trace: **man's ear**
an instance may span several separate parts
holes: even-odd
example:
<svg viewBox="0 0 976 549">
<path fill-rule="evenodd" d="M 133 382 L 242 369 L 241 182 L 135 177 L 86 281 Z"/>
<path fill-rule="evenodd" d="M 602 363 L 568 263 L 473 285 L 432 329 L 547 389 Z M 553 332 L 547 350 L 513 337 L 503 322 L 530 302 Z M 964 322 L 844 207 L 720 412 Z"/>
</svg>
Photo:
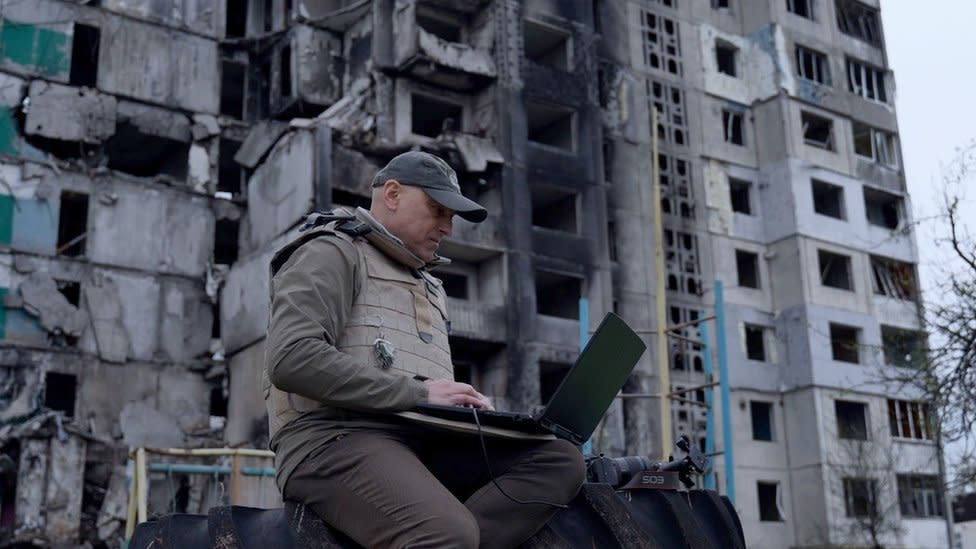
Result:
<svg viewBox="0 0 976 549">
<path fill-rule="evenodd" d="M 389 179 L 384 183 L 382 195 L 386 209 L 392 212 L 396 210 L 400 201 L 401 191 L 401 184 L 397 181 L 393 179 Z"/>
</svg>

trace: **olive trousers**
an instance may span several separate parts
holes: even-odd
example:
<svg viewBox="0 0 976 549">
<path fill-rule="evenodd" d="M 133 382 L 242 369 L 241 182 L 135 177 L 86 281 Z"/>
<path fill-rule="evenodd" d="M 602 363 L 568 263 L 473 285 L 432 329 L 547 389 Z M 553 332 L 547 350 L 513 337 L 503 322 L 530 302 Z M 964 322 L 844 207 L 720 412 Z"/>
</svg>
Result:
<svg viewBox="0 0 976 549">
<path fill-rule="evenodd" d="M 312 453 L 292 474 L 283 490 L 285 499 L 301 502 L 310 507 L 327 523 L 364 547 L 429 548 L 514 548 L 538 531 L 559 508 L 546 503 L 568 504 L 576 495 L 586 475 L 579 448 L 564 440 L 530 441 L 484 438 L 489 460 L 486 464 L 479 437 L 425 429 L 401 431 L 361 430 L 342 435 Z M 510 497 L 526 503 L 517 503 L 502 493 L 491 479 L 488 468 L 498 484 Z"/>
</svg>

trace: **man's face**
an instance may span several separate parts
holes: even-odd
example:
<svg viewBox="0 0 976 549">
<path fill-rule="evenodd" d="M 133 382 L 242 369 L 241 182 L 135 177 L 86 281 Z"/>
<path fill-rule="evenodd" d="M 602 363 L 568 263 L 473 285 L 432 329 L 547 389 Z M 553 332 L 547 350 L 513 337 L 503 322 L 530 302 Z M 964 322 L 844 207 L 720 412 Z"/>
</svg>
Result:
<svg viewBox="0 0 976 549">
<path fill-rule="evenodd" d="M 454 211 L 442 206 L 432 199 L 420 188 L 401 184 L 399 202 L 395 216 L 396 222 L 393 227 L 386 227 L 403 241 L 404 245 L 414 254 L 426 262 L 433 259 L 442 239 L 452 234 Z"/>
</svg>

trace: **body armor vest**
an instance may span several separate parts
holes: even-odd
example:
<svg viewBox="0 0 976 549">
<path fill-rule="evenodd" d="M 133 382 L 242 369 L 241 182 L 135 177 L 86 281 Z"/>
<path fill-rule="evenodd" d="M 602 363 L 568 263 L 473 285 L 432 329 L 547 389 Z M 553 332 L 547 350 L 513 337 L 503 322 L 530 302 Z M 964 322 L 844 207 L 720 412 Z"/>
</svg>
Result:
<svg viewBox="0 0 976 549">
<path fill-rule="evenodd" d="M 281 249 L 272 260 L 272 278 L 277 270 L 298 247 L 314 238 L 341 238 L 353 243 L 358 251 L 359 273 L 358 291 L 342 332 L 334 335 L 336 348 L 361 360 L 365 367 L 383 368 L 397 374 L 424 379 L 454 379 L 448 338 L 446 301 L 441 282 L 424 270 L 408 267 L 382 251 L 363 236 L 352 236 L 336 228 L 336 222 L 323 227 L 309 231 Z M 317 410 L 322 417 L 339 420 L 351 416 L 346 410 L 328 406 L 318 401 L 281 390 L 271 385 L 266 368 L 263 372 L 264 392 L 269 415 L 269 429 L 271 438 L 286 423 L 306 412 Z M 384 234 L 369 234 L 371 240 L 383 237 L 382 247 L 403 246 Z"/>
</svg>

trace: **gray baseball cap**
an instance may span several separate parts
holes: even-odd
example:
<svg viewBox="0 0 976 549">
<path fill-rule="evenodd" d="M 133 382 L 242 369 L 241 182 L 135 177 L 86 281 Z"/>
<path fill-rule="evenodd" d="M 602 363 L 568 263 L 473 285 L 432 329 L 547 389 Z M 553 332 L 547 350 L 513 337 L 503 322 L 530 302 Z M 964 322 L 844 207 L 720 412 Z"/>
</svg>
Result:
<svg viewBox="0 0 976 549">
<path fill-rule="evenodd" d="M 465 220 L 477 223 L 483 221 L 487 216 L 487 209 L 462 195 L 455 171 L 442 159 L 429 153 L 418 151 L 409 151 L 395 157 L 377 173 L 372 182 L 372 187 L 381 187 L 389 180 L 395 180 L 405 185 L 421 187 L 434 201 L 454 211 Z"/>
</svg>

